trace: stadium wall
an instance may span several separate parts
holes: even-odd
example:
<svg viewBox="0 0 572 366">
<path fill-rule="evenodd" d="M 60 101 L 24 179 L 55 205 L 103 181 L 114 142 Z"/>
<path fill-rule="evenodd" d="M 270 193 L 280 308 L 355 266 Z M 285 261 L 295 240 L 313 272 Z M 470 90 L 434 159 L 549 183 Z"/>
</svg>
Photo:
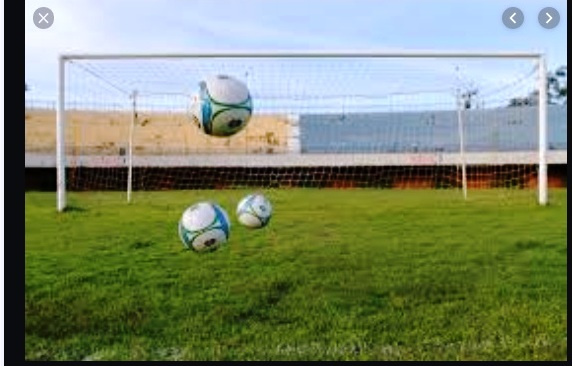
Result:
<svg viewBox="0 0 572 366">
<path fill-rule="evenodd" d="M 437 111 L 403 112 L 336 114 L 304 114 L 300 116 L 301 141 L 302 153 L 356 153 L 459 152 L 458 111 Z M 533 151 L 538 149 L 538 107 L 504 107 L 502 108 L 468 110 L 464 112 L 465 152 L 490 152 Z M 548 150 L 567 150 L 567 106 L 551 105 L 547 109 L 548 131 Z"/>
<path fill-rule="evenodd" d="M 229 144 L 210 146 L 194 143 L 195 151 L 184 151 L 167 143 L 175 140 L 181 130 L 190 131 L 183 117 L 163 114 L 145 115 L 140 129 L 152 135 L 161 128 L 173 132 L 161 142 L 136 147 L 133 162 L 133 189 L 221 188 L 251 184 L 266 186 L 280 186 L 416 188 L 458 187 L 461 181 L 460 176 L 456 111 L 429 111 L 424 112 L 369 113 L 365 114 L 305 114 L 280 118 L 264 118 L 255 122 L 243 136 Z M 510 185 L 521 187 L 535 187 L 538 153 L 534 150 L 537 144 L 536 107 L 467 110 L 466 144 L 469 184 L 471 188 L 486 188 Z M 127 177 L 126 147 L 114 133 L 102 135 L 101 131 L 120 131 L 117 126 L 127 126 L 127 115 L 83 113 L 76 111 L 70 113 L 70 120 L 82 129 L 81 136 L 101 135 L 96 138 L 102 146 L 71 147 L 67 173 L 71 190 L 103 189 L 124 190 Z M 26 112 L 26 190 L 55 190 L 55 151 L 53 131 L 55 113 L 51 110 L 28 108 Z M 548 110 L 548 139 L 549 187 L 565 187 L 567 180 L 567 107 L 550 106 Z M 100 183 L 82 178 L 107 175 L 115 177 Z M 526 169 L 517 180 L 506 175 Z M 78 141 L 77 132 L 67 140 Z M 193 142 L 205 136 L 196 135 L 191 138 Z M 484 122 L 492 128 L 482 128 Z"/>
<path fill-rule="evenodd" d="M 459 167 L 445 166 L 422 166 L 418 167 L 404 166 L 387 167 L 379 166 L 355 166 L 323 167 L 293 166 L 291 167 L 231 167 L 227 168 L 197 167 L 141 167 L 133 169 L 133 190 L 217 189 L 222 189 L 252 186 L 275 188 L 291 188 L 295 187 L 316 188 L 392 188 L 396 189 L 419 188 L 461 188 L 461 171 Z M 483 166 L 468 167 L 468 188 L 473 189 L 506 188 L 537 188 L 536 166 L 527 167 L 525 174 L 514 177 L 513 172 L 522 170 L 522 166 L 506 166 L 501 170 L 495 171 Z M 124 191 L 126 188 L 127 168 L 87 168 L 67 169 L 68 189 L 73 191 L 112 190 Z M 56 191 L 56 168 L 26 168 L 25 173 L 26 191 Z M 548 174 L 548 188 L 560 188 L 567 187 L 567 165 L 563 164 L 549 165 Z M 89 177 L 105 175 L 114 179 L 94 180 Z M 474 176 L 479 178 L 470 179 Z"/>
</svg>

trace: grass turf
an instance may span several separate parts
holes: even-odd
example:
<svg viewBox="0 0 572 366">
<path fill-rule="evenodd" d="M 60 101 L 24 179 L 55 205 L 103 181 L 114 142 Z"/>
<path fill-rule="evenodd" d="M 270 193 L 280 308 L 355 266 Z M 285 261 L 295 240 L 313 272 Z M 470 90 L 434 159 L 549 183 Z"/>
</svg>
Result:
<svg viewBox="0 0 572 366">
<path fill-rule="evenodd" d="M 252 231 L 238 225 L 233 215 L 236 203 L 246 191 L 192 191 L 136 193 L 134 204 L 126 205 L 124 193 L 71 193 L 71 209 L 62 215 L 55 212 L 55 193 L 26 193 L 25 356 L 27 360 L 349 360 L 399 360 L 422 359 L 445 360 L 565 360 L 567 356 L 567 278 L 566 190 L 551 192 L 552 206 L 537 207 L 532 196 L 500 199 L 497 193 L 471 191 L 469 203 L 436 191 L 340 190 L 296 190 L 268 192 L 276 212 L 268 228 Z M 201 199 L 216 199 L 233 218 L 229 244 L 219 251 L 203 255 L 183 250 L 177 235 L 177 220 L 185 207 Z"/>
</svg>

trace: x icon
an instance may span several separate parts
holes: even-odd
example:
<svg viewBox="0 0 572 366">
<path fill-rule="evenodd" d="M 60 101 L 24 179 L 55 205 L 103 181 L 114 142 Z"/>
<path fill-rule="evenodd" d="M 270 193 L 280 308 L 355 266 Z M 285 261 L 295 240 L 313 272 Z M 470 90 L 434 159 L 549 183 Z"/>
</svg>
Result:
<svg viewBox="0 0 572 366">
<path fill-rule="evenodd" d="M 37 14 L 39 15 L 41 19 L 38 22 L 38 24 L 42 23 L 42 21 L 45 21 L 48 25 L 49 23 L 49 21 L 45 18 L 50 14 L 48 13 L 44 14 L 46 15 L 42 15 L 41 13 Z"/>
<path fill-rule="evenodd" d="M 36 26 L 41 29 L 45 29 L 50 28 L 53 24 L 55 20 L 54 14 L 50 8 L 44 7 L 36 9 L 33 15 L 33 21 Z"/>
</svg>

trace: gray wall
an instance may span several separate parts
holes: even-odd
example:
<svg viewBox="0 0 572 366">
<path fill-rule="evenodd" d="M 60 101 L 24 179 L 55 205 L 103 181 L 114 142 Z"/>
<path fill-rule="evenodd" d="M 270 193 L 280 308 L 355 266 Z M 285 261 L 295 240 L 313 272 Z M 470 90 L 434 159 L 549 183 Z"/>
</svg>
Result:
<svg viewBox="0 0 572 366">
<path fill-rule="evenodd" d="M 455 152 L 459 150 L 458 120 L 456 111 L 429 111 L 421 112 L 369 113 L 363 114 L 309 114 L 300 116 L 300 129 L 302 153 L 351 153 L 426 152 L 438 151 Z M 534 150 L 538 149 L 538 111 L 536 107 L 515 107 L 509 108 L 470 110 L 465 111 L 465 146 L 467 152 L 492 151 L 513 151 Z M 567 150 L 567 106 L 548 106 L 548 149 L 553 150 Z"/>
</svg>

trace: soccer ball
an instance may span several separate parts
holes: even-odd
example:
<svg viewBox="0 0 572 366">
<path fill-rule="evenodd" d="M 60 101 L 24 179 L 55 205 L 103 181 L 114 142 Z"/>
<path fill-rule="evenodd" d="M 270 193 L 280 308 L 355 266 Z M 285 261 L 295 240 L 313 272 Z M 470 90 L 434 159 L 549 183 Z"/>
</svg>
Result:
<svg viewBox="0 0 572 366">
<path fill-rule="evenodd" d="M 272 206 L 268 199 L 263 194 L 250 194 L 242 199 L 237 206 L 236 214 L 239 222 L 243 225 L 249 228 L 261 228 L 266 226 L 269 222 L 272 216 Z"/>
<path fill-rule="evenodd" d="M 227 242 L 230 232 L 230 222 L 227 214 L 224 209 L 217 204 L 212 202 L 199 202 L 187 208 L 183 213 L 178 224 L 178 230 L 179 236 L 185 248 L 198 252 L 214 251 Z"/>
<path fill-rule="evenodd" d="M 208 135 L 222 137 L 227 137 L 235 134 L 243 129 L 248 123 L 252 114 L 252 102 L 249 90 L 244 83 L 230 76 L 224 75 L 216 75 L 207 78 L 199 83 L 200 90 L 198 95 L 193 98 L 190 109 L 191 119 L 202 131 Z"/>
</svg>

